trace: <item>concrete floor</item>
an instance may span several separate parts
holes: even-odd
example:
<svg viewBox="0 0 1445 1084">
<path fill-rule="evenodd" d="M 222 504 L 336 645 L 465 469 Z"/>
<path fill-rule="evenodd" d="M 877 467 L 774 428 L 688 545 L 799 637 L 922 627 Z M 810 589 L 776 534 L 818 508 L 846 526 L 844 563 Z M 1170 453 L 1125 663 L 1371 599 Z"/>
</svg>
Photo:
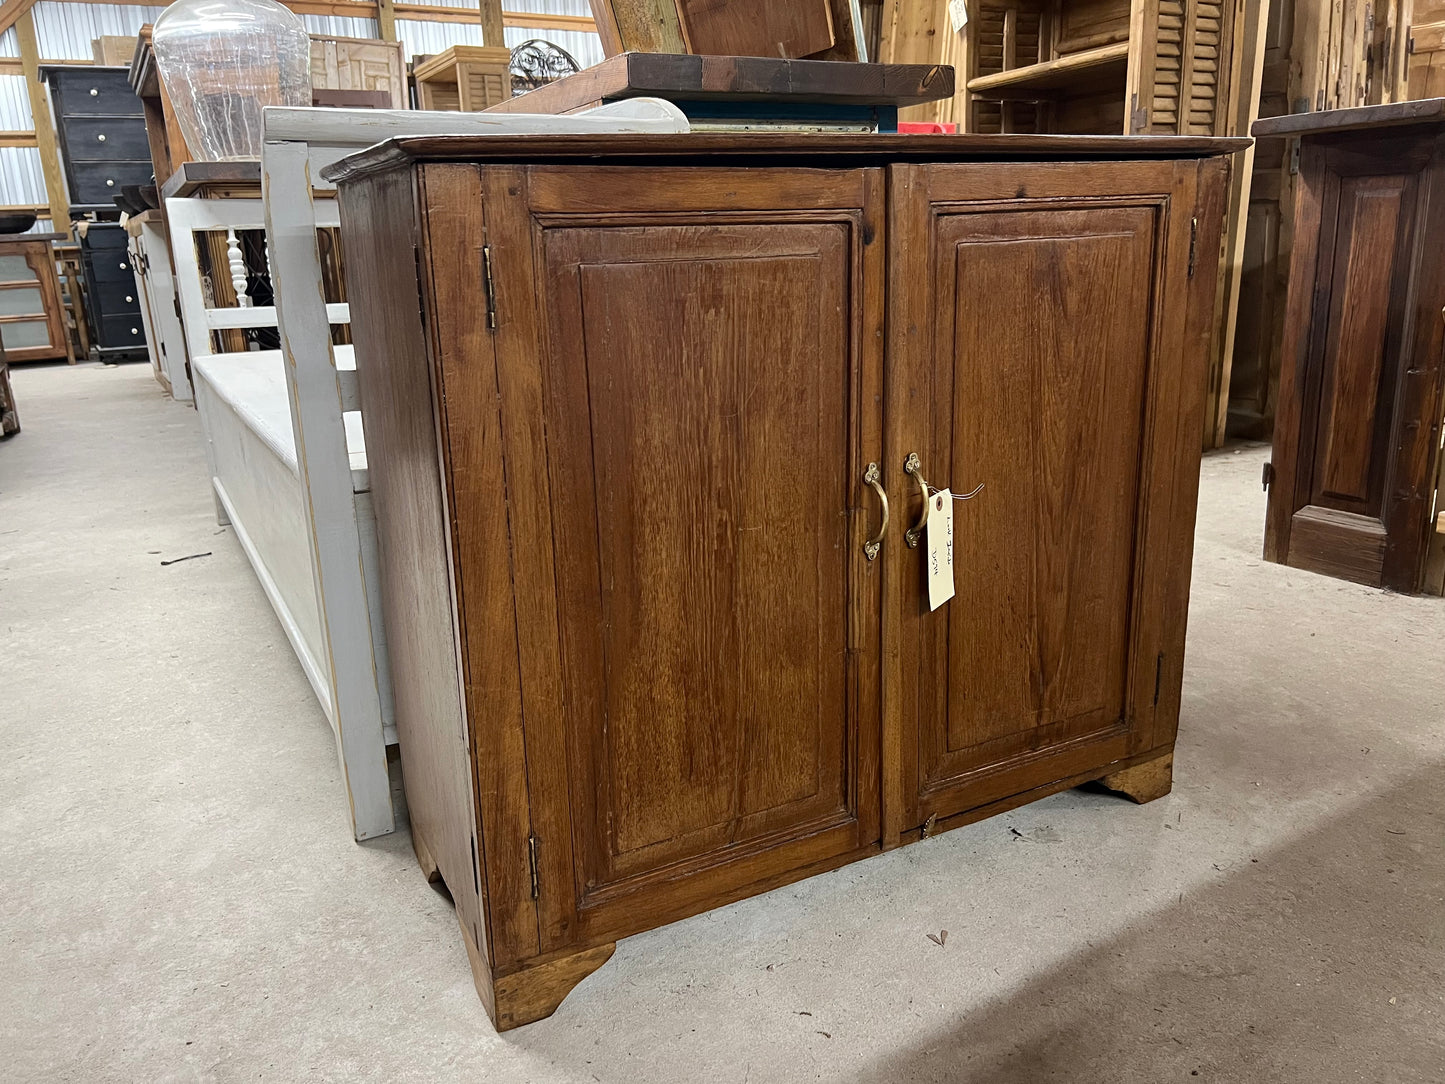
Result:
<svg viewBox="0 0 1445 1084">
<path fill-rule="evenodd" d="M 331 733 L 232 533 L 215 526 L 194 412 L 165 399 L 144 366 L 15 371 L 24 432 L 0 446 L 0 1075 L 9 1080 L 829 1081 L 1390 1082 L 1445 1081 L 1445 603 L 1393 596 L 1261 562 L 1260 448 L 1209 456 L 1204 473 L 1176 791 L 1148 807 L 1081 790 L 628 941 L 547 1020 L 498 1038 L 475 997 L 450 904 L 419 875 L 405 832 L 362 846 L 350 841 Z M 212 555 L 168 566 L 160 561 L 207 550 Z M 924 935 L 948 929 L 943 948 Z"/>
</svg>

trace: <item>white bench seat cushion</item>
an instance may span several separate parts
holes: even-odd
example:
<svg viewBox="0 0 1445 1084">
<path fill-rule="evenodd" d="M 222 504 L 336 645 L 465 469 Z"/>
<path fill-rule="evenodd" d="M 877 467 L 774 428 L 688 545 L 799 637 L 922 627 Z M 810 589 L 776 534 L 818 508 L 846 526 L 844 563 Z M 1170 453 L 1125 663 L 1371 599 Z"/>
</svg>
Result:
<svg viewBox="0 0 1445 1084">
<path fill-rule="evenodd" d="M 298 469 L 290 406 L 281 350 L 206 355 L 192 360 L 192 371 L 215 391 L 269 448 L 297 474 Z M 361 417 L 357 412 L 346 412 L 343 417 L 354 492 L 368 492 L 367 464 Z M 355 369 L 353 346 L 345 345 L 334 348 L 338 369 Z"/>
</svg>

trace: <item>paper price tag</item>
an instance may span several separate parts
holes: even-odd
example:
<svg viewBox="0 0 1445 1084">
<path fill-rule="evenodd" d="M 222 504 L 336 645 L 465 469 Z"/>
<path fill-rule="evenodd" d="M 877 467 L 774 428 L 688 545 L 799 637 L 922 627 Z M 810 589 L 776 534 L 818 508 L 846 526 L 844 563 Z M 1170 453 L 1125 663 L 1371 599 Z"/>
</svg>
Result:
<svg viewBox="0 0 1445 1084">
<path fill-rule="evenodd" d="M 948 0 L 948 10 L 954 33 L 961 33 L 968 21 L 966 0 Z"/>
<path fill-rule="evenodd" d="M 953 498 L 950 490 L 940 490 L 931 494 L 926 529 L 927 582 L 930 610 L 936 610 L 955 595 L 953 563 Z"/>
</svg>

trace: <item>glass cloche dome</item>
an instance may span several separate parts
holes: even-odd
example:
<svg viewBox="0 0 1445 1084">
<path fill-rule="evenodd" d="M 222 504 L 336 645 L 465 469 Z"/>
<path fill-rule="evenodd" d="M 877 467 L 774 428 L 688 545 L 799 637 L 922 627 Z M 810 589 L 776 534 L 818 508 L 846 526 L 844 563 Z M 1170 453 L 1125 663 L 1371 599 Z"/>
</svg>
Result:
<svg viewBox="0 0 1445 1084">
<path fill-rule="evenodd" d="M 205 161 L 259 158 L 262 144 L 261 110 L 266 105 L 311 106 L 310 41 L 301 18 L 274 0 L 176 0 L 155 20 L 152 40 L 156 63 L 193 157 Z"/>
</svg>

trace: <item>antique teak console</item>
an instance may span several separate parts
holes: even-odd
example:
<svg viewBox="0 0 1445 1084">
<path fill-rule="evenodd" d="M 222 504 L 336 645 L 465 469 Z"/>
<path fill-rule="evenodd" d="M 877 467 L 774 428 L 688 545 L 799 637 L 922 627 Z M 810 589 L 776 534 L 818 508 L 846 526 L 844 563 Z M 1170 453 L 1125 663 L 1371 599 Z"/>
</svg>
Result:
<svg viewBox="0 0 1445 1084">
<path fill-rule="evenodd" d="M 452 892 L 480 994 L 500 1030 L 543 1017 L 625 937 L 1096 779 L 1143 802 L 1168 792 L 1180 697 L 1208 341 L 1226 161 L 1244 140 L 1144 137 L 691 135 L 656 137 L 416 138 L 380 145 L 337 166 L 403 767 L 417 856 Z M 908 545 L 933 488 L 984 489 L 955 511 L 956 598 L 929 612 L 921 547 Z"/>
</svg>

